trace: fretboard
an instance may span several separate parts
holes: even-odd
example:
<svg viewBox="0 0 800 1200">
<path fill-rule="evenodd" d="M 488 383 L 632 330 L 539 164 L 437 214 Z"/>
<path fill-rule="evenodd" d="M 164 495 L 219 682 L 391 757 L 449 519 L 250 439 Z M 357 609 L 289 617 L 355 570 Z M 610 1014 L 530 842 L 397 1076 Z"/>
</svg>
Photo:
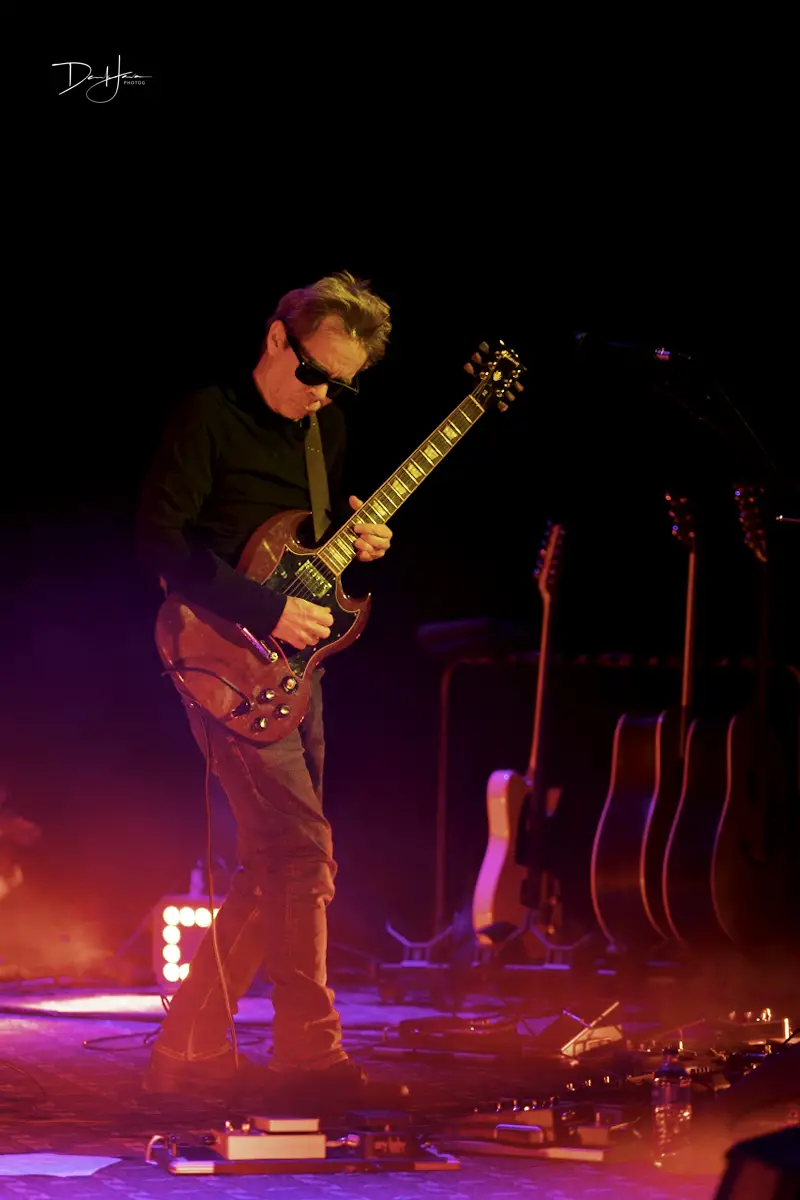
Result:
<svg viewBox="0 0 800 1200">
<path fill-rule="evenodd" d="M 358 523 L 386 523 L 455 445 L 483 414 L 486 409 L 471 393 L 459 405 L 394 473 L 317 552 L 317 557 L 337 576 L 355 557 L 354 542 L 358 537 L 353 528 Z"/>
</svg>

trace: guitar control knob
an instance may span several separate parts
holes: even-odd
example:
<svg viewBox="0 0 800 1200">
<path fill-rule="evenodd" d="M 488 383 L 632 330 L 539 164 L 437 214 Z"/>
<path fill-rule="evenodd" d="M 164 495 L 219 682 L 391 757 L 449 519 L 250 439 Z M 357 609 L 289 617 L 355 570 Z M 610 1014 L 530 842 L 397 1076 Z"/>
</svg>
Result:
<svg viewBox="0 0 800 1200">
<path fill-rule="evenodd" d="M 275 709 L 275 713 L 276 717 L 281 718 L 287 717 L 290 713 L 290 709 L 288 705 L 282 704 Z"/>
<path fill-rule="evenodd" d="M 296 690 L 298 683 L 297 679 L 292 676 L 287 676 L 282 680 L 281 685 L 282 688 L 285 692 L 290 693 Z"/>
<path fill-rule="evenodd" d="M 266 716 L 262 716 L 255 719 L 252 724 L 253 731 L 261 731 L 267 728 L 268 724 L 268 719 Z"/>
<path fill-rule="evenodd" d="M 262 704 L 270 702 L 274 699 L 276 694 L 274 690 L 270 689 L 262 689 L 258 697 L 258 702 Z"/>
<path fill-rule="evenodd" d="M 269 663 L 273 664 L 277 662 L 279 658 L 278 652 L 274 651 L 270 651 L 267 656 Z"/>
</svg>

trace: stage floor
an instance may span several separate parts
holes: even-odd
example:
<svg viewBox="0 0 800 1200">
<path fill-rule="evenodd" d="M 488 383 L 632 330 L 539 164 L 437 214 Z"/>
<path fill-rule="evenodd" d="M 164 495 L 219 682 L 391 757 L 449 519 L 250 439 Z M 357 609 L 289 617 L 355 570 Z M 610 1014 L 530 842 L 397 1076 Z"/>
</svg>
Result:
<svg viewBox="0 0 800 1200">
<path fill-rule="evenodd" d="M 721 1166 L 704 1174 L 670 1176 L 645 1163 L 592 1164 L 458 1153 L 463 1168 L 459 1172 L 374 1175 L 286 1175 L 221 1178 L 173 1177 L 144 1161 L 145 1147 L 154 1134 L 178 1134 L 183 1141 L 198 1141 L 219 1119 L 247 1114 L 223 1112 L 211 1101 L 157 1103 L 139 1088 L 149 1053 L 145 1040 L 156 1033 L 163 1009 L 157 992 L 59 989 L 32 982 L 0 985 L 0 1196 L 5 1200 L 92 1200 L 114 1194 L 133 1200 L 161 1197 L 246 1197 L 268 1194 L 274 1198 L 368 1197 L 372 1200 L 409 1200 L 445 1196 L 454 1200 L 506 1200 L 517 1196 L 573 1198 L 588 1197 L 711 1200 L 717 1190 Z M 423 1059 L 404 1061 L 380 1057 L 381 1032 L 408 1018 L 442 1015 L 427 1007 L 382 1004 L 375 991 L 365 988 L 339 991 L 336 1000 L 345 1025 L 347 1050 L 367 1066 L 372 1078 L 408 1082 L 415 1111 L 430 1119 L 480 1101 L 536 1094 L 548 1081 L 533 1076 L 531 1065 L 502 1067 L 477 1060 Z M 237 1020 L 242 1045 L 253 1058 L 268 1060 L 272 1008 L 268 997 L 246 997 Z"/>
</svg>

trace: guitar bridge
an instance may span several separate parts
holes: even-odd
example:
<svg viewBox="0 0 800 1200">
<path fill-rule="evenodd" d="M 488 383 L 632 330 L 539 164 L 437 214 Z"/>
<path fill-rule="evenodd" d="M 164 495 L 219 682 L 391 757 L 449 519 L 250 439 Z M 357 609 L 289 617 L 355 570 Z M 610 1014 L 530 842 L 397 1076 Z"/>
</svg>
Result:
<svg viewBox="0 0 800 1200">
<path fill-rule="evenodd" d="M 304 561 L 297 569 L 296 576 L 312 594 L 317 599 L 322 598 L 330 592 L 333 586 L 314 566 L 310 561 Z"/>
</svg>

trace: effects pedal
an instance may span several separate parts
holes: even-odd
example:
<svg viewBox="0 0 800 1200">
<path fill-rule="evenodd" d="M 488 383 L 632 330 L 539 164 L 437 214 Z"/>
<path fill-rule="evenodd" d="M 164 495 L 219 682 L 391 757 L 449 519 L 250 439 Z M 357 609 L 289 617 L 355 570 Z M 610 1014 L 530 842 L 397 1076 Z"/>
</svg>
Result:
<svg viewBox="0 0 800 1200">
<path fill-rule="evenodd" d="M 553 1097 L 545 1101 L 502 1098 L 495 1103 L 483 1105 L 453 1121 L 439 1135 L 440 1143 L 452 1152 L 498 1155 L 512 1155 L 593 1162 L 640 1157 L 642 1141 L 636 1118 L 625 1112 L 621 1106 L 580 1100 L 562 1101 Z"/>
<path fill-rule="evenodd" d="M 286 1118 L 252 1117 L 237 1129 L 227 1120 L 222 1130 L 213 1130 L 209 1144 L 212 1149 L 229 1161 L 241 1162 L 257 1160 L 320 1160 L 326 1157 L 326 1135 L 319 1130 L 319 1118 Z"/>
</svg>

